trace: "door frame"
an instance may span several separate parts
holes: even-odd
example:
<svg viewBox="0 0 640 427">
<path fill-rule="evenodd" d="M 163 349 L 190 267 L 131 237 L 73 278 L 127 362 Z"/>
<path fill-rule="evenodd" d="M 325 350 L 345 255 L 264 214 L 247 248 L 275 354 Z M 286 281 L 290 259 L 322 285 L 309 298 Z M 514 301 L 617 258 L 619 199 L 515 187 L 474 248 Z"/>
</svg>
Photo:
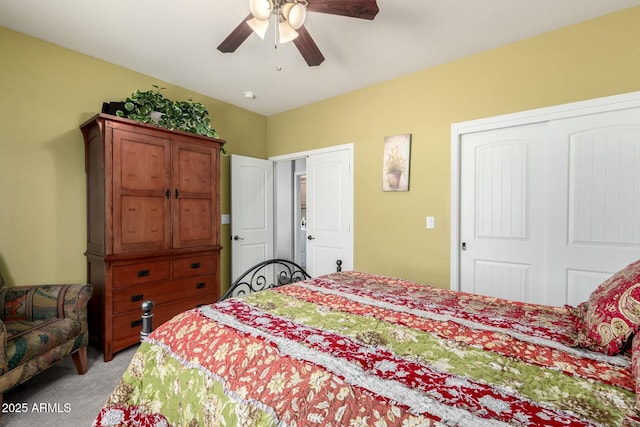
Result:
<svg viewBox="0 0 640 427">
<path fill-rule="evenodd" d="M 349 169 L 351 202 L 350 216 L 349 221 L 351 225 L 351 251 L 350 258 L 354 263 L 354 231 L 355 227 L 354 220 L 354 195 L 354 142 L 345 144 L 310 150 L 269 157 L 267 158 L 273 162 L 282 161 L 290 161 L 307 157 L 314 155 L 329 153 L 337 151 L 348 151 L 350 167 Z M 344 266 L 344 268 L 352 268 L 354 267 Z"/>
<path fill-rule="evenodd" d="M 553 106 L 456 123 L 451 124 L 451 172 L 450 183 L 451 187 L 450 210 L 451 229 L 450 234 L 450 289 L 455 290 L 460 290 L 460 230 L 461 220 L 460 205 L 461 187 L 460 176 L 461 146 L 462 136 L 466 134 L 528 124 L 624 109 L 640 107 L 640 91 Z"/>
<path fill-rule="evenodd" d="M 293 193 L 293 204 L 295 208 L 295 211 L 293 215 L 293 222 L 294 226 L 293 233 L 293 260 L 305 269 L 306 267 L 306 250 L 305 253 L 305 258 L 303 261 L 300 256 L 299 252 L 301 245 L 299 241 L 299 233 L 302 219 L 299 214 L 298 206 L 300 206 L 300 187 L 299 183 L 303 175 L 306 177 L 306 170 L 304 173 L 300 172 L 294 172 L 293 177 L 294 188 Z"/>
</svg>

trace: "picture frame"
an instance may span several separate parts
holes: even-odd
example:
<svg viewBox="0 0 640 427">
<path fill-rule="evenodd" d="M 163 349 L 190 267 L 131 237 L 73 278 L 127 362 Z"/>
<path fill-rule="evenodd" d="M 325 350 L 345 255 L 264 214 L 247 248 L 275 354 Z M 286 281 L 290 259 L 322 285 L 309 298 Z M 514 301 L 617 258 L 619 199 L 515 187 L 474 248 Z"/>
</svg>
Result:
<svg viewBox="0 0 640 427">
<path fill-rule="evenodd" d="M 411 139 L 411 134 L 401 134 L 399 135 L 386 136 L 384 139 L 383 154 L 382 188 L 384 192 L 396 192 L 409 191 L 410 173 Z"/>
</svg>

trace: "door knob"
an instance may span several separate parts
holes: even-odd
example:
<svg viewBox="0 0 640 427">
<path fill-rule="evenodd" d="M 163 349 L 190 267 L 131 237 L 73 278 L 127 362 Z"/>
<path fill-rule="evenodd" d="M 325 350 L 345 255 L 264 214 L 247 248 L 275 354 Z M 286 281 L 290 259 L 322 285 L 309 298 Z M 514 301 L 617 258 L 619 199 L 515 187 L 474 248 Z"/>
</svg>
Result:
<svg viewBox="0 0 640 427">
<path fill-rule="evenodd" d="M 313 240 L 316 238 L 310 235 L 306 238 L 309 240 Z"/>
<path fill-rule="evenodd" d="M 233 235 L 233 240 L 237 241 L 238 240 L 244 240 L 244 238 L 242 238 L 237 235 L 235 235 L 234 237 Z"/>
</svg>

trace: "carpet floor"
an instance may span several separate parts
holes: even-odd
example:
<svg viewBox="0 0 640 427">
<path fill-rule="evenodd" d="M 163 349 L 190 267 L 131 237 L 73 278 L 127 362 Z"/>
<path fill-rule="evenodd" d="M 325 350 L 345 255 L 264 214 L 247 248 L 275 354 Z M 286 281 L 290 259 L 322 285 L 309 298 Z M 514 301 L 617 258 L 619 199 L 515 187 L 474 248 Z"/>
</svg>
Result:
<svg viewBox="0 0 640 427">
<path fill-rule="evenodd" d="M 0 417 L 0 427 L 42 427 L 91 426 L 95 418 L 130 363 L 137 346 L 116 353 L 112 361 L 105 363 L 101 351 L 89 345 L 88 352 L 88 372 L 84 375 L 78 375 L 70 357 L 65 358 L 30 380 L 5 394 Z"/>
</svg>

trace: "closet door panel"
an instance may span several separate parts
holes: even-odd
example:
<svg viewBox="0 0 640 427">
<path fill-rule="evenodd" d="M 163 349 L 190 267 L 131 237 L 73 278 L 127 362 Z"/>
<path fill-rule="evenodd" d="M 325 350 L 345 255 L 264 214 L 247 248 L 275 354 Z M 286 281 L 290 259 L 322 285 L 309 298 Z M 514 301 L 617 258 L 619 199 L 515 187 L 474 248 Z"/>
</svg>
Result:
<svg viewBox="0 0 640 427">
<path fill-rule="evenodd" d="M 613 126 L 574 133 L 568 136 L 569 152 L 569 217 L 570 221 L 568 229 L 570 244 L 585 244 L 640 245 L 640 126 L 632 127 L 621 127 Z"/>
<path fill-rule="evenodd" d="M 469 292 L 522 301 L 545 302 L 545 290 L 542 285 L 546 274 L 545 248 L 546 244 L 546 123 L 486 131 L 465 135 L 462 140 L 461 161 L 461 290 Z"/>
<path fill-rule="evenodd" d="M 635 108 L 552 121 L 549 128 L 550 142 L 550 168 L 553 185 L 549 187 L 551 201 L 549 215 L 549 273 L 550 289 L 557 289 L 556 300 L 574 303 L 576 295 L 586 296 L 606 277 L 640 257 L 640 108 Z M 560 290 L 566 290 L 566 294 L 560 295 Z"/>
</svg>

